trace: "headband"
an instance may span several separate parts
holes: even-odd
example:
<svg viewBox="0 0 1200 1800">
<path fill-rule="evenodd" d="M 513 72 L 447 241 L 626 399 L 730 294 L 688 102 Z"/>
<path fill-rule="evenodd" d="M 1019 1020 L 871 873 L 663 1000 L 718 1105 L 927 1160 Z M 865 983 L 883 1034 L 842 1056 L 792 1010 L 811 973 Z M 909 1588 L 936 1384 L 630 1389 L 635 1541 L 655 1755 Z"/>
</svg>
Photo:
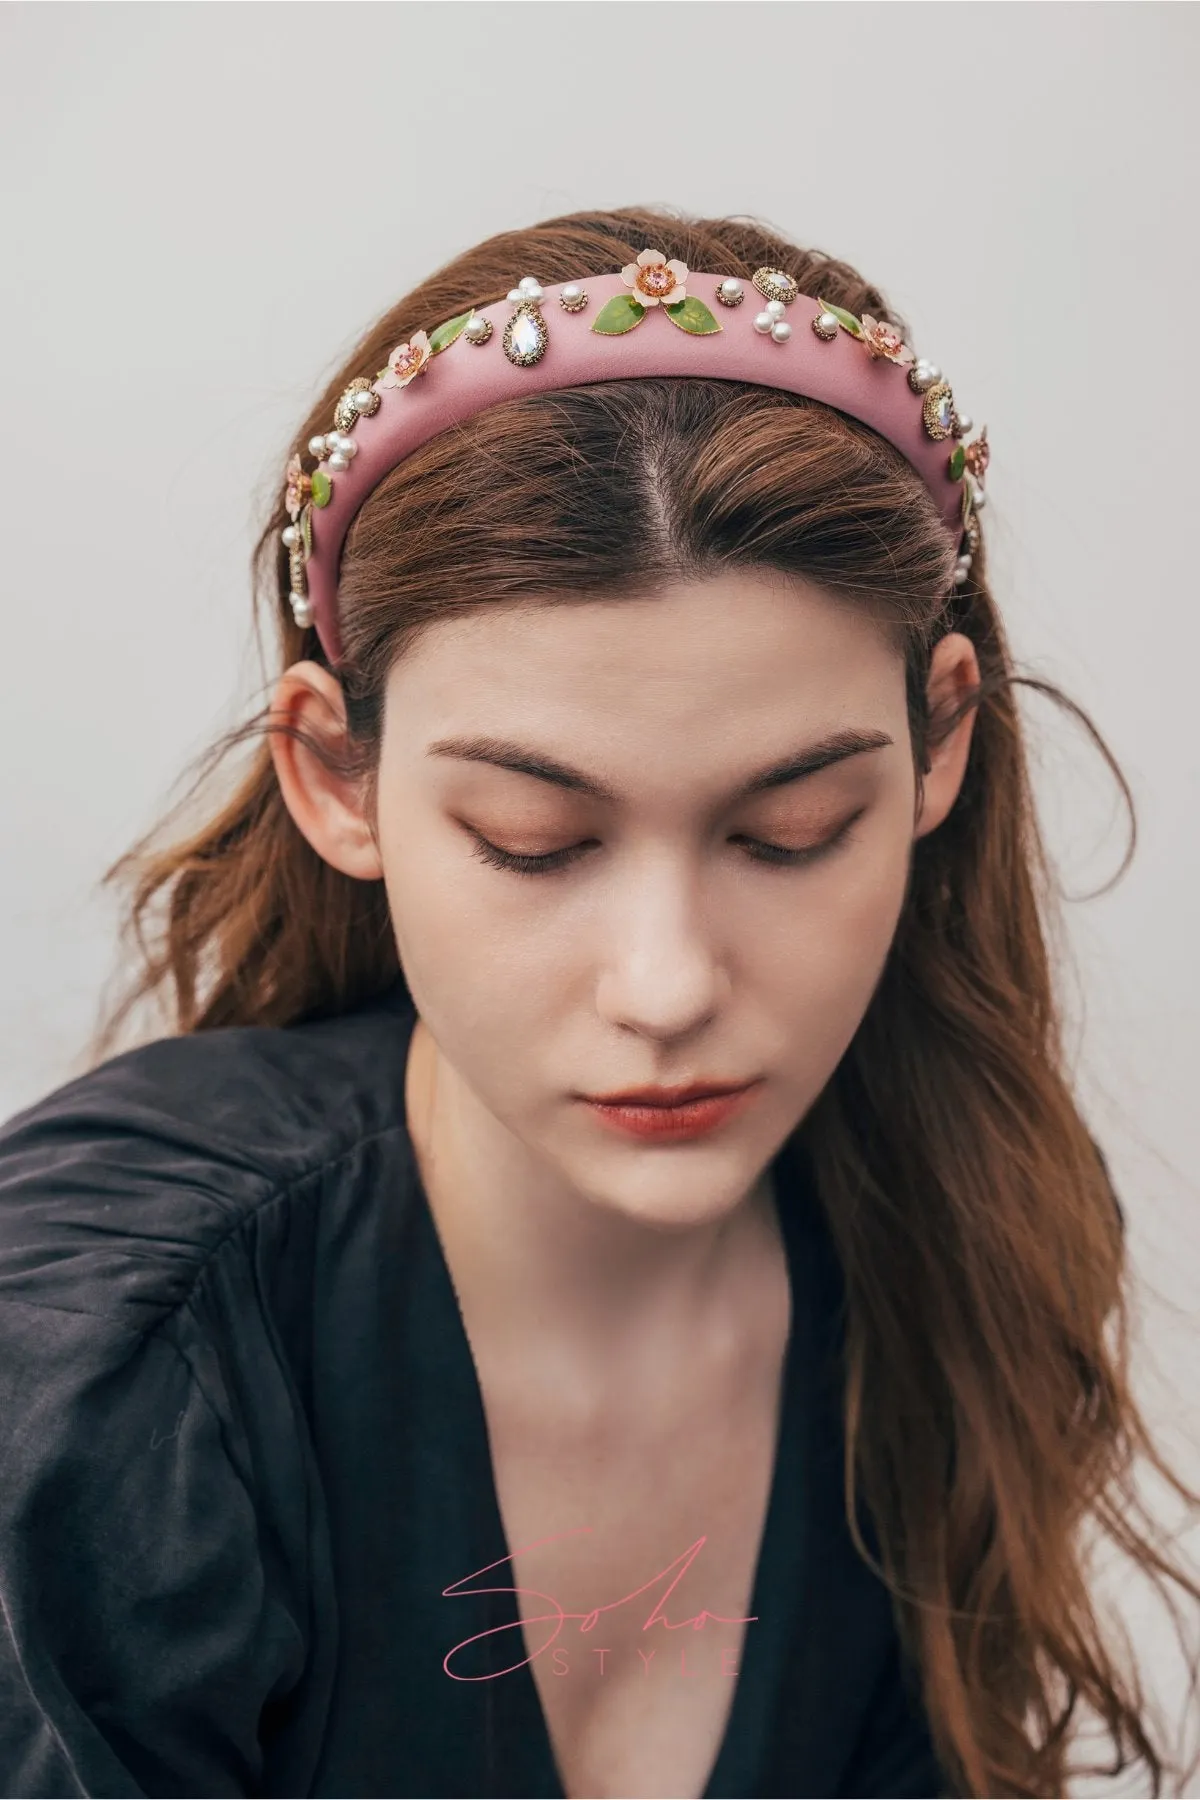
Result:
<svg viewBox="0 0 1200 1800">
<path fill-rule="evenodd" d="M 410 451 L 462 419 L 527 390 L 559 389 L 632 376 L 706 376 L 775 387 L 814 398 L 866 423 L 900 450 L 931 490 L 957 550 L 956 586 L 965 582 L 980 536 L 977 514 L 984 504 L 983 480 L 990 455 L 985 426 L 971 445 L 960 442 L 973 428 L 936 365 L 915 356 L 891 325 L 800 294 L 795 280 L 779 269 L 759 268 L 750 283 L 765 303 L 752 319 L 722 322 L 700 295 L 711 295 L 721 310 L 738 308 L 747 296 L 742 279 L 689 270 L 683 262 L 648 248 L 624 268 L 548 288 L 526 275 L 504 300 L 456 316 L 394 348 L 383 371 L 351 380 L 336 404 L 333 430 L 310 439 L 306 449 L 319 465 L 308 473 L 298 452 L 287 463 L 286 509 L 292 522 L 281 535 L 289 554 L 292 612 L 300 627 L 314 626 L 332 667 L 343 660 L 336 603 L 339 556 L 350 523 L 370 492 Z M 568 319 L 544 316 L 554 302 Z M 811 328 L 794 331 L 787 312 Z"/>
</svg>

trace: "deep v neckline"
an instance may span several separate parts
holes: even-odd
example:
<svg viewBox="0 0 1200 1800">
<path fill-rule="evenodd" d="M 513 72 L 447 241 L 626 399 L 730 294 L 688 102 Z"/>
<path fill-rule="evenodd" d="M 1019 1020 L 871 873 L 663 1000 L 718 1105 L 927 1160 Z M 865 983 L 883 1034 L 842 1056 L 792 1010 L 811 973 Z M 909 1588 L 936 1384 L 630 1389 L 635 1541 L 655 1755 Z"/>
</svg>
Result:
<svg viewBox="0 0 1200 1800">
<path fill-rule="evenodd" d="M 467 1479 L 474 1533 L 470 1565 L 472 1592 L 485 1594 L 488 1637 L 479 1646 L 495 1676 L 482 1679 L 489 1795 L 525 1796 L 525 1800 L 567 1800 L 548 1723 L 529 1659 L 512 1666 L 525 1646 L 517 1597 L 510 1591 L 515 1575 L 500 1503 L 482 1385 L 452 1275 L 414 1154 L 418 1226 L 434 1279 L 439 1339 L 448 1360 L 440 1371 L 451 1407 L 468 1422 L 457 1452 L 469 1461 Z M 756 1557 L 747 1624 L 725 1727 L 700 1800 L 732 1800 L 754 1794 L 766 1756 L 792 1629 L 803 1551 L 800 1339 L 810 1316 L 792 1204 L 795 1185 L 789 1144 L 785 1143 L 772 1163 L 777 1213 L 788 1266 L 790 1313 L 776 1416 L 775 1449 L 767 1505 Z"/>
</svg>

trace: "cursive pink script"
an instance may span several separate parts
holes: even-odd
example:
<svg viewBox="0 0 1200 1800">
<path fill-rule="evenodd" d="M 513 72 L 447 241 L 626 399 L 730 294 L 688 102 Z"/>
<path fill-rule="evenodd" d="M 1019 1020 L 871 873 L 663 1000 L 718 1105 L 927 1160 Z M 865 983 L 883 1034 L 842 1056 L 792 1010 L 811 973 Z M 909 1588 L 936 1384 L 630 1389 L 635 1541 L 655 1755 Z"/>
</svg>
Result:
<svg viewBox="0 0 1200 1800">
<path fill-rule="evenodd" d="M 567 1618 L 580 1619 L 580 1633 L 591 1631 L 602 1613 L 612 1612 L 643 1593 L 680 1564 L 678 1572 L 653 1609 L 641 1629 L 646 1632 L 656 1622 L 668 1631 L 688 1627 L 700 1631 L 708 1620 L 725 1624 L 753 1623 L 758 1615 L 742 1619 L 731 1619 L 702 1610 L 694 1618 L 671 1623 L 659 1610 L 686 1572 L 707 1540 L 703 1534 L 679 1558 L 639 1587 L 620 1599 L 585 1613 L 566 1613 L 552 1596 L 539 1590 L 514 1587 L 466 1588 L 465 1594 L 508 1593 L 547 1600 L 554 1610 L 531 1617 L 523 1623 L 531 1625 L 547 1620 L 556 1620 L 555 1629 L 537 1651 L 504 1669 L 477 1676 L 461 1676 L 449 1667 L 451 1657 L 471 1643 L 502 1632 L 522 1628 L 521 1619 L 477 1633 L 453 1646 L 443 1660 L 443 1668 L 452 1679 L 466 1681 L 491 1680 L 529 1664 L 554 1642 Z M 441 1591 L 444 1597 L 462 1596 L 464 1584 L 510 1560 L 515 1553 L 511 1552 Z M 529 1550 L 575 1532 L 569 1531 L 549 1535 L 524 1547 Z M 591 1527 L 579 1527 L 575 1531 L 590 1531 Z"/>
</svg>

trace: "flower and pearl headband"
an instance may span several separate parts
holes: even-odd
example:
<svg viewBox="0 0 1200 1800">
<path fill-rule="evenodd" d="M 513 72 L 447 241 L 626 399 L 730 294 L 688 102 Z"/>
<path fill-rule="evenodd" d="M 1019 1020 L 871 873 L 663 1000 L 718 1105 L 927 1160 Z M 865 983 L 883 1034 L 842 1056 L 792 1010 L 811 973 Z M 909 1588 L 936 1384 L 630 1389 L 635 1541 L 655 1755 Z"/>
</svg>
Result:
<svg viewBox="0 0 1200 1800">
<path fill-rule="evenodd" d="M 281 534 L 289 555 L 292 612 L 299 626 L 314 626 L 332 667 L 342 662 L 336 603 L 338 561 L 350 522 L 370 492 L 399 461 L 432 436 L 472 414 L 532 389 L 558 389 L 631 376 L 700 375 L 767 385 L 809 396 L 867 423 L 901 451 L 930 487 L 958 553 L 954 582 L 964 584 L 978 543 L 989 449 L 985 426 L 971 444 L 961 442 L 973 429 L 937 366 L 916 356 L 889 324 L 800 294 L 796 281 L 778 268 L 758 268 L 749 283 L 763 303 L 744 329 L 728 328 L 702 295 L 731 312 L 748 297 L 741 278 L 694 271 L 658 250 L 646 249 L 625 268 L 548 288 L 526 275 L 501 302 L 463 312 L 393 348 L 382 371 L 353 379 L 336 402 L 332 430 L 308 440 L 309 471 L 299 452 L 286 465 L 286 506 L 291 522 Z M 553 301 L 573 322 L 551 325 L 544 312 Z M 795 333 L 789 314 L 811 327 Z M 573 321 L 591 307 L 591 320 Z"/>
</svg>

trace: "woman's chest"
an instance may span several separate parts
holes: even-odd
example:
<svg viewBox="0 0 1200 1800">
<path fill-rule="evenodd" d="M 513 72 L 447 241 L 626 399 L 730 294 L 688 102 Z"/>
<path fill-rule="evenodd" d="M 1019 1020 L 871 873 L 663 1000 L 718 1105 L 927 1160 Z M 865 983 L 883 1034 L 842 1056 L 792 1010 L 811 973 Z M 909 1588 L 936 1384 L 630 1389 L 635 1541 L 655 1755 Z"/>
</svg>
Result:
<svg viewBox="0 0 1200 1800">
<path fill-rule="evenodd" d="M 492 1421 L 493 1468 L 523 1640 L 512 1659 L 528 1658 L 566 1795 L 700 1796 L 704 1792 L 725 1735 L 754 1606 L 754 1586 L 775 1473 L 781 1372 L 776 1368 L 735 1411 L 724 1404 L 651 1441 L 634 1432 L 592 1441 L 535 1438 Z"/>
</svg>

